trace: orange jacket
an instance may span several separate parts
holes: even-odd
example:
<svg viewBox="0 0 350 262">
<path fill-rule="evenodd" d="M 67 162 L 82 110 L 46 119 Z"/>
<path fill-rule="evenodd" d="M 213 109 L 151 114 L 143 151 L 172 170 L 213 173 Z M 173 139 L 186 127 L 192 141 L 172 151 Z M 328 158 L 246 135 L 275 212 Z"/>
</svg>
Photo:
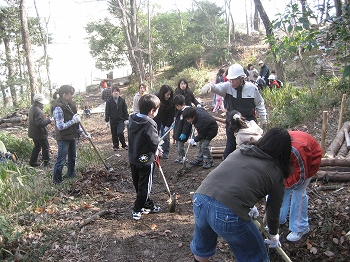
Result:
<svg viewBox="0 0 350 262">
<path fill-rule="evenodd" d="M 293 172 L 291 176 L 284 181 L 286 188 L 296 189 L 297 188 L 304 183 L 306 179 L 311 177 L 315 175 L 319 168 L 321 160 L 322 155 L 322 151 L 320 146 L 314 137 L 309 134 L 305 132 L 299 131 L 289 131 L 292 141 L 292 147 L 291 160 L 293 168 Z"/>
</svg>

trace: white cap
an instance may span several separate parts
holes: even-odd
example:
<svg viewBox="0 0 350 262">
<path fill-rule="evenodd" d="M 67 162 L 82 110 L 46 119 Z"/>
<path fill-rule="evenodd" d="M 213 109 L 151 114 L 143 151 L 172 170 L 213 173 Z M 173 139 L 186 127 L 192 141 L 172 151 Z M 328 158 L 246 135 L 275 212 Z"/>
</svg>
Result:
<svg viewBox="0 0 350 262">
<path fill-rule="evenodd" d="M 271 74 L 268 78 L 270 80 L 276 80 L 276 76 Z"/>
<path fill-rule="evenodd" d="M 49 100 L 45 98 L 46 97 L 42 94 L 35 94 L 33 98 L 34 102 L 38 102 L 44 105 L 49 103 Z"/>
<path fill-rule="evenodd" d="M 265 63 L 261 60 L 260 60 L 258 64 L 258 65 L 263 64 Z"/>
</svg>

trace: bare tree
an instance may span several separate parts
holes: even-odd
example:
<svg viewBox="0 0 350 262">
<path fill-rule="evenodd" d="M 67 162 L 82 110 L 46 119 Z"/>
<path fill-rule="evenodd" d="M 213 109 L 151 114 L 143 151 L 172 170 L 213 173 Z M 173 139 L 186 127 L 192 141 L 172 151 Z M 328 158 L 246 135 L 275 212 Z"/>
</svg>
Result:
<svg viewBox="0 0 350 262">
<path fill-rule="evenodd" d="M 35 79 L 32 60 L 31 49 L 31 45 L 28 27 L 26 9 L 25 4 L 25 0 L 21 0 L 20 3 L 20 12 L 21 28 L 23 43 L 26 59 L 28 74 L 30 83 L 31 97 L 31 102 L 33 102 L 33 97 L 36 92 L 36 88 Z"/>
</svg>

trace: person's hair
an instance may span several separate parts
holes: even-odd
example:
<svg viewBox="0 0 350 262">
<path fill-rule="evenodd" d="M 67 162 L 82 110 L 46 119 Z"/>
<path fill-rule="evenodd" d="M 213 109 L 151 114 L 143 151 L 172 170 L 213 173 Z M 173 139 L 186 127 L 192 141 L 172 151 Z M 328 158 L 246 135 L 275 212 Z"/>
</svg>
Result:
<svg viewBox="0 0 350 262">
<path fill-rule="evenodd" d="M 276 71 L 275 70 L 271 70 L 271 73 L 276 74 Z"/>
<path fill-rule="evenodd" d="M 173 103 L 175 106 L 180 105 L 185 105 L 185 98 L 184 96 L 180 94 L 181 95 L 178 95 L 174 96 Z"/>
<path fill-rule="evenodd" d="M 164 103 L 172 102 L 173 98 L 173 89 L 168 85 L 162 85 L 158 94 L 158 96 L 161 102 Z M 170 91 L 171 92 L 170 97 L 168 101 L 165 100 L 165 94 Z"/>
<path fill-rule="evenodd" d="M 119 92 L 120 92 L 120 88 L 116 86 L 113 86 L 112 88 L 112 92 L 116 91 Z"/>
<path fill-rule="evenodd" d="M 141 87 L 145 87 L 143 88 L 147 89 L 147 85 L 143 83 L 139 84 L 138 90 L 139 88 L 139 91 Z"/>
<path fill-rule="evenodd" d="M 197 114 L 196 110 L 192 107 L 188 107 L 184 109 L 183 114 L 183 118 L 186 119 L 193 118 L 197 116 Z"/>
<path fill-rule="evenodd" d="M 217 74 L 217 75 L 222 76 L 224 74 L 225 70 L 222 68 L 220 68 Z"/>
<path fill-rule="evenodd" d="M 109 87 L 113 85 L 112 84 L 111 82 L 107 82 L 107 86 Z"/>
<path fill-rule="evenodd" d="M 180 78 L 178 82 L 178 83 L 177 87 L 180 88 L 180 83 L 183 82 L 186 84 L 186 88 L 189 88 L 188 83 L 188 81 L 184 78 Z"/>
<path fill-rule="evenodd" d="M 63 95 L 64 94 L 71 94 L 73 95 L 75 91 L 75 90 L 72 86 L 68 85 L 62 85 L 58 90 L 57 89 L 53 95 L 53 99 L 57 99 L 58 98 L 58 94 L 62 99 Z"/>
<path fill-rule="evenodd" d="M 235 110 L 229 112 L 228 117 L 230 125 L 229 127 L 233 133 L 237 133 L 240 129 L 244 128 L 248 128 L 248 126 L 246 122 L 244 121 L 246 120 L 245 117 L 243 117 L 239 111 Z"/>
<path fill-rule="evenodd" d="M 250 67 L 254 65 L 250 64 L 248 64 L 247 69 L 250 70 Z"/>
<path fill-rule="evenodd" d="M 291 175 L 292 171 L 291 160 L 291 138 L 287 130 L 279 127 L 275 127 L 268 130 L 256 143 L 257 147 L 272 157 L 277 161 L 281 168 L 283 173 L 283 178 L 287 178 Z"/>
<path fill-rule="evenodd" d="M 151 94 L 146 94 L 140 98 L 138 103 L 140 112 L 141 114 L 148 115 L 148 114 L 152 109 L 156 109 L 160 107 L 160 102 L 159 98 L 155 95 Z"/>
</svg>

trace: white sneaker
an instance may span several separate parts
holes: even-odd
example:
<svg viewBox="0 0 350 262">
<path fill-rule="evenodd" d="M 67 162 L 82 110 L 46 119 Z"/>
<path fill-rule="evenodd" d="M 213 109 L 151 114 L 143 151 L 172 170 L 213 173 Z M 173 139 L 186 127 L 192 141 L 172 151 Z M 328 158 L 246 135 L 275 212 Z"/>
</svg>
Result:
<svg viewBox="0 0 350 262">
<path fill-rule="evenodd" d="M 138 212 L 132 211 L 132 215 L 134 220 L 140 220 L 142 213 L 143 212 Z"/>
<path fill-rule="evenodd" d="M 310 230 L 308 227 L 305 231 L 297 233 L 298 232 L 292 232 L 288 234 L 286 238 L 287 240 L 292 242 L 299 241 L 303 235 L 304 235 L 310 232 Z"/>
</svg>

